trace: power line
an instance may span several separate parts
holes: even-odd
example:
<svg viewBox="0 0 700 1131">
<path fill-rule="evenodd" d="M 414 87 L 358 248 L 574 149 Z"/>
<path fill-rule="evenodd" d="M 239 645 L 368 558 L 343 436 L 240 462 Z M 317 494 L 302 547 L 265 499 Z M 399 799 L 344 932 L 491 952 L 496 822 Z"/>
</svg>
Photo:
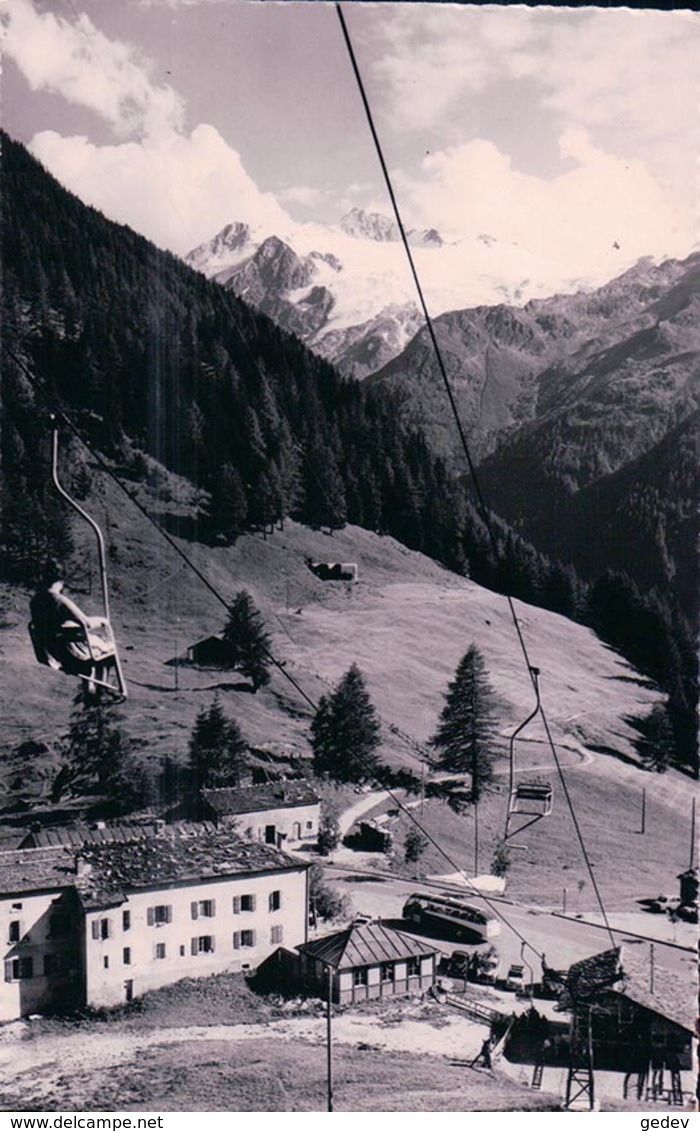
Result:
<svg viewBox="0 0 700 1131">
<path fill-rule="evenodd" d="M 348 54 L 392 207 L 440 373 L 472 480 L 479 508 L 494 552 L 498 557 L 498 546 L 490 513 L 487 507 L 453 392 L 405 230 L 390 176 L 342 9 L 340 3 L 336 3 L 336 9 Z M 613 947 L 615 942 L 573 805 L 543 706 L 540 702 L 539 711 L 569 809 L 579 844 L 600 910 Z M 533 688 L 537 691 L 536 678 L 511 595 L 505 594 L 515 630 Z"/>
</svg>

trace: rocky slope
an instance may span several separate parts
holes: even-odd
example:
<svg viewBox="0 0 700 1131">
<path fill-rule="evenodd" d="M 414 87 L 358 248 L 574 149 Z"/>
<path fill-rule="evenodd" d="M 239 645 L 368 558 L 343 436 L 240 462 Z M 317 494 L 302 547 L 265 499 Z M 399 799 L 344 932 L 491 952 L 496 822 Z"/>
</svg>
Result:
<svg viewBox="0 0 700 1131">
<path fill-rule="evenodd" d="M 265 312 L 348 375 L 363 378 L 399 354 L 422 323 L 416 307 L 415 289 L 395 222 L 386 216 L 353 208 L 335 226 L 290 224 L 289 231 L 269 233 L 235 221 L 187 255 L 186 262 Z M 540 262 L 523 247 L 503 244 L 487 233 L 448 243 L 436 229 L 412 230 L 406 232 L 432 314 L 482 303 L 519 303 L 550 292 L 553 270 L 556 286 L 568 292 L 593 281 L 571 278 L 563 266 Z M 612 274 L 616 263 L 604 268 Z"/>
</svg>

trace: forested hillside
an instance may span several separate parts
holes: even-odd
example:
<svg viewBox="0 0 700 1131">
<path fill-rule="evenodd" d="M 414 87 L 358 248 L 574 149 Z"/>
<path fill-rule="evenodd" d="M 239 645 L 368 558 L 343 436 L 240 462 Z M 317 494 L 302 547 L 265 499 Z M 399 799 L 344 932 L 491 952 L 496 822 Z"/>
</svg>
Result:
<svg viewBox="0 0 700 1131">
<path fill-rule="evenodd" d="M 347 522 L 390 535 L 480 583 L 595 625 L 603 636 L 628 654 L 656 611 L 645 596 L 632 594 L 630 617 L 619 625 L 604 579 L 598 589 L 582 584 L 573 569 L 537 552 L 502 521 L 493 518 L 492 538 L 469 498 L 469 490 L 428 446 L 419 424 L 402 423 L 398 393 L 346 379 L 262 314 L 253 312 L 232 294 L 122 226 L 114 224 L 64 190 L 19 144 L 3 135 L 2 177 L 3 211 L 3 479 L 2 550 L 6 577 L 29 584 L 37 579 L 47 552 L 63 560 L 70 554 L 70 536 L 61 509 L 54 505 L 48 479 L 47 402 L 40 390 L 62 406 L 91 444 L 105 454 L 122 478 L 141 479 L 149 474 L 147 455 L 188 478 L 203 492 L 198 520 L 174 529 L 202 541 L 232 542 L 245 530 L 269 528 L 289 515 L 313 527 L 340 528 Z M 692 686 L 667 671 L 671 626 L 662 615 L 646 643 L 644 669 L 675 695 L 683 723 L 676 726 L 679 761 L 693 765 Z M 73 491 L 80 493 L 90 472 L 77 444 L 69 468 Z"/>
</svg>

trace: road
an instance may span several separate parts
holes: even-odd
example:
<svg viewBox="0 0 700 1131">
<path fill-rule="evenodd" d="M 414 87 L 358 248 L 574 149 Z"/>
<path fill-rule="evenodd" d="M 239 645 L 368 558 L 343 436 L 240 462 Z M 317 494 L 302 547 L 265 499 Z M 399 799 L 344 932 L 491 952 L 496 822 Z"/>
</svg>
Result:
<svg viewBox="0 0 700 1131">
<path fill-rule="evenodd" d="M 558 969 L 566 969 L 574 962 L 609 948 L 612 943 L 606 930 L 594 924 L 572 918 L 564 918 L 540 909 L 525 907 L 499 900 L 492 900 L 492 906 L 502 915 L 501 932 L 496 943 L 504 968 L 513 963 L 531 963 L 535 980 L 539 980 L 541 969 L 537 954 L 546 956 L 548 966 Z M 397 923 L 407 896 L 414 890 L 422 888 L 421 882 L 360 873 L 344 863 L 328 866 L 327 878 L 352 897 L 357 912 Z M 665 968 L 693 986 L 695 964 L 693 952 L 654 938 L 654 960 L 659 968 Z M 650 955 L 650 943 L 614 929 L 614 918 L 613 929 L 615 945 L 625 944 L 641 958 Z M 431 938 L 445 954 L 463 946 L 452 938 Z M 516 932 L 529 943 L 521 957 L 521 940 Z M 401 923 L 401 928 L 417 934 L 414 927 Z"/>
</svg>

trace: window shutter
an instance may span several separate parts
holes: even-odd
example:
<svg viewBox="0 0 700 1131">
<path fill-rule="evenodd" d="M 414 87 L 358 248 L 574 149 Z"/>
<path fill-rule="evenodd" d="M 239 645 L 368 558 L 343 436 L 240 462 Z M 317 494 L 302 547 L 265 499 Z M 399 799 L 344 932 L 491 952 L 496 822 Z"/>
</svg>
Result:
<svg viewBox="0 0 700 1131">
<path fill-rule="evenodd" d="M 268 904 L 269 912 L 272 912 L 274 909 L 274 896 L 272 892 L 270 892 L 268 898 Z"/>
<path fill-rule="evenodd" d="M 158 951 L 157 953 L 158 944 L 154 942 L 153 947 L 153 958 L 156 959 L 158 958 Z"/>
<path fill-rule="evenodd" d="M 191 901 L 191 916 L 194 921 L 198 918 L 198 903 L 195 901 Z"/>
<path fill-rule="evenodd" d="M 191 940 L 191 954 L 195 957 L 198 953 L 198 939 L 193 937 Z"/>
<path fill-rule="evenodd" d="M 239 914 L 241 910 L 241 896 L 233 896 L 233 910 L 234 914 Z"/>
<path fill-rule="evenodd" d="M 167 904 L 166 911 L 166 923 L 172 923 L 172 906 Z"/>
<path fill-rule="evenodd" d="M 211 949 L 210 947 L 212 954 L 215 950 L 215 942 L 216 944 L 215 936 L 211 935 L 213 936 L 210 936 L 211 942 Z"/>
<path fill-rule="evenodd" d="M 216 914 L 216 901 L 217 900 L 213 899 L 210 901 L 211 909 L 211 915 L 213 918 Z"/>
<path fill-rule="evenodd" d="M 6 960 L 4 964 L 4 978 L 6 982 L 13 982 L 13 960 Z"/>
<path fill-rule="evenodd" d="M 234 949 L 240 949 L 240 932 L 236 931 L 233 935 L 233 945 Z M 6 968 L 10 964 L 10 975 L 11 973 L 11 964 L 6 963 Z M 11 975 L 10 978 L 6 978 L 6 980 L 11 980 Z"/>
<path fill-rule="evenodd" d="M 253 929 L 251 932 L 251 945 L 253 948 L 256 944 L 256 931 Z"/>
<path fill-rule="evenodd" d="M 147 925 L 151 926 L 154 925 L 155 919 L 155 911 L 153 907 L 149 907 L 147 910 Z"/>
<path fill-rule="evenodd" d="M 108 938 L 112 937 L 112 920 L 108 918 L 105 920 L 106 924 L 106 937 Z"/>
<path fill-rule="evenodd" d="M 256 896 L 254 893 L 251 897 L 251 910 L 253 913 L 256 909 Z"/>
<path fill-rule="evenodd" d="M 93 940 L 96 940 L 100 938 L 100 927 L 99 920 L 93 920 L 91 925 L 92 935 Z"/>
</svg>

